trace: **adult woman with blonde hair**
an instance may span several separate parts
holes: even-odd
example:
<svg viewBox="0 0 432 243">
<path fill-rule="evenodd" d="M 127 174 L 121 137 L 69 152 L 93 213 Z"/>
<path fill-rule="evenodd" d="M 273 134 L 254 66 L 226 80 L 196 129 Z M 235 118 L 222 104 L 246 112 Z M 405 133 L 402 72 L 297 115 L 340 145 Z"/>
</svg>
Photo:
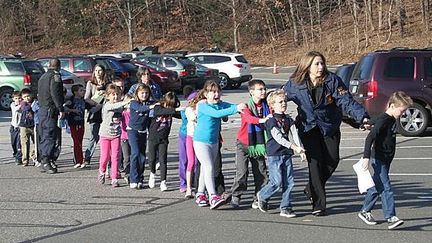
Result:
<svg viewBox="0 0 432 243">
<path fill-rule="evenodd" d="M 295 71 L 291 76 L 289 81 L 284 85 L 284 89 L 289 99 L 297 105 L 297 113 L 296 122 L 302 142 L 306 151 L 309 170 L 309 180 L 304 190 L 304 192 L 312 204 L 312 214 L 316 216 L 322 216 L 326 215 L 326 203 L 325 184 L 337 167 L 339 162 L 340 128 L 342 117 L 342 111 L 346 112 L 358 122 L 362 124 L 367 123 L 369 117 L 364 108 L 354 100 L 341 79 L 336 75 L 327 70 L 325 57 L 320 53 L 316 51 L 311 51 L 302 57 Z"/>
<path fill-rule="evenodd" d="M 103 94 L 106 87 L 109 82 L 107 76 L 104 66 L 96 64 L 93 70 L 92 76 L 91 80 L 87 82 L 86 87 L 84 98 L 86 103 L 92 106 L 89 113 L 87 121 L 89 123 L 90 133 L 91 134 L 85 152 L 85 157 L 84 159 L 87 164 L 90 164 L 90 161 L 94 153 L 97 144 L 99 140 L 99 129 L 102 122 L 102 116 L 101 112 L 103 101 Z"/>
</svg>

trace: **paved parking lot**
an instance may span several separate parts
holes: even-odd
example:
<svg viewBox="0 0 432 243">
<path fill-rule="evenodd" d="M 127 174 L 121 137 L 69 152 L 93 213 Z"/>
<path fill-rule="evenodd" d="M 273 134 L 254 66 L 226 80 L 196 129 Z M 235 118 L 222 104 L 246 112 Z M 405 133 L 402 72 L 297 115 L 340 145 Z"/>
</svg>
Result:
<svg viewBox="0 0 432 243">
<path fill-rule="evenodd" d="M 190 200 L 184 199 L 182 194 L 178 192 L 176 134 L 179 122 L 174 123 L 169 150 L 168 192 L 159 192 L 158 187 L 154 189 L 132 190 L 122 181 L 121 187 L 114 189 L 107 185 L 101 186 L 96 184 L 97 162 L 92 162 L 91 166 L 81 170 L 72 168 L 71 139 L 64 134 L 63 152 L 58 163 L 60 173 L 53 175 L 42 174 L 38 168 L 16 166 L 10 157 L 11 153 L 8 134 L 8 112 L 0 112 L 0 231 L 0 242 L 104 242 L 157 242 L 274 242 L 278 241 L 311 242 L 428 242 L 432 234 L 432 149 L 432 133 L 416 138 L 398 137 L 397 151 L 390 174 L 395 192 L 398 216 L 406 221 L 398 231 L 387 231 L 387 225 L 382 220 L 382 214 L 379 203 L 374 215 L 381 223 L 375 226 L 367 226 L 357 218 L 356 213 L 360 208 L 363 197 L 358 193 L 352 165 L 360 158 L 366 133 L 352 128 L 345 124 L 342 126 L 341 159 L 339 167 L 327 186 L 329 216 L 317 218 L 310 215 L 310 206 L 301 192 L 307 180 L 307 165 L 295 157 L 295 185 L 293 195 L 297 218 L 289 219 L 279 217 L 277 207 L 280 197 L 276 196 L 271 202 L 272 210 L 265 214 L 249 207 L 252 199 L 251 194 L 246 195 L 239 210 L 234 210 L 227 206 L 214 210 L 199 208 Z M 235 134 L 239 126 L 239 115 L 230 118 L 223 128 L 224 145 L 223 149 L 224 175 L 229 189 L 235 173 L 234 164 L 234 150 Z M 278 87 L 284 83 L 286 73 L 271 75 L 268 70 L 259 70 L 253 75 L 267 81 L 270 87 Z M 246 86 L 244 84 L 239 91 L 226 91 L 224 99 L 235 103 L 247 100 Z M 295 114 L 294 107 L 290 105 L 290 113 Z M 147 182 L 148 168 L 144 174 Z"/>
</svg>

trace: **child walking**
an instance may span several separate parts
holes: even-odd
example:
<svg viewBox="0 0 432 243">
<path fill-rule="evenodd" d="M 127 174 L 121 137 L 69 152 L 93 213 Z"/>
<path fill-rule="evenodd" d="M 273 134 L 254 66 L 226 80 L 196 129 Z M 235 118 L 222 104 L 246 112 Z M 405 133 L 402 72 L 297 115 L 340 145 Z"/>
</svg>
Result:
<svg viewBox="0 0 432 243">
<path fill-rule="evenodd" d="M 194 132 L 193 143 L 197 158 L 201 164 L 199 183 L 196 195 L 196 203 L 200 206 L 208 206 L 208 200 L 204 193 L 206 189 L 210 198 L 210 209 L 216 209 L 225 203 L 225 199 L 216 193 L 215 186 L 215 178 L 214 167 L 219 147 L 219 137 L 222 117 L 228 116 L 240 112 L 247 107 L 242 103 L 238 105 L 228 103 L 220 100 L 221 94 L 221 89 L 218 83 L 214 81 L 208 81 L 204 84 L 203 93 L 206 98 L 207 99 L 200 102 L 197 107 L 197 125 Z"/>
<path fill-rule="evenodd" d="M 130 149 L 130 167 L 129 176 L 130 188 L 135 189 L 139 189 L 143 188 L 143 180 L 145 157 L 147 138 L 147 132 L 150 122 L 149 114 L 154 105 L 152 101 L 150 101 L 151 93 L 150 87 L 144 84 L 138 84 L 133 94 L 134 100 L 131 101 L 130 106 L 130 117 L 128 126 L 126 127 Z"/>
<path fill-rule="evenodd" d="M 73 141 L 74 163 L 75 163 L 74 168 L 83 168 L 87 165 L 84 162 L 82 144 L 85 129 L 84 126 L 85 121 L 84 117 L 86 105 L 84 98 L 85 91 L 83 86 L 78 84 L 72 86 L 72 96 L 69 103 L 65 107 L 65 111 L 67 114 L 67 120 L 70 128 L 71 134 Z"/>
<path fill-rule="evenodd" d="M 19 124 L 20 130 L 20 137 L 22 153 L 22 166 L 28 166 L 30 159 L 34 157 L 34 151 L 29 144 L 32 142 L 34 143 L 34 114 L 31 106 L 33 101 L 31 91 L 31 90 L 26 88 L 21 91 L 22 100 L 20 104 L 19 112 L 21 113 L 21 116 Z"/>
<path fill-rule="evenodd" d="M 156 158 L 159 158 L 160 168 L 160 178 L 161 176 L 160 190 L 165 192 L 168 188 L 166 183 L 167 169 L 167 154 L 169 139 L 168 139 L 171 128 L 173 116 L 180 119 L 180 115 L 179 111 L 184 109 L 179 107 L 180 103 L 174 92 L 169 92 L 168 91 L 154 108 L 153 118 L 152 118 L 150 123 L 148 141 L 149 139 L 148 148 L 148 160 L 151 171 L 149 179 L 149 188 L 155 188 Z"/>
<path fill-rule="evenodd" d="M 20 129 L 19 125 L 21 113 L 18 112 L 20 108 L 21 97 L 21 93 L 18 91 L 14 91 L 12 94 L 12 102 L 10 106 L 11 108 L 11 118 L 10 135 L 11 143 L 13 154 L 13 156 L 17 165 L 22 165 L 22 155 L 21 150 L 20 133 Z"/>
<path fill-rule="evenodd" d="M 287 108 L 287 98 L 283 90 L 276 90 L 268 98 L 268 103 L 274 114 L 265 122 L 265 126 L 268 136 L 268 140 L 266 144 L 266 149 L 268 162 L 269 180 L 267 184 L 257 193 L 258 207 L 262 212 L 266 212 L 269 199 L 282 188 L 282 199 L 280 205 L 280 216 L 291 218 L 296 216 L 292 206 L 290 196 L 294 184 L 292 158 L 293 152 L 299 153 L 303 162 L 306 158 L 305 151 L 301 144 L 294 122 L 285 112 Z M 289 141 L 289 134 L 293 136 L 293 141 Z"/>
<path fill-rule="evenodd" d="M 105 184 L 105 173 L 109 161 L 111 161 L 111 183 L 112 187 L 119 187 L 118 177 L 119 155 L 120 147 L 121 117 L 121 113 L 124 107 L 131 102 L 128 100 L 118 102 L 121 95 L 120 89 L 113 84 L 109 84 L 105 92 L 105 95 L 108 101 L 103 105 L 102 112 L 102 123 L 99 131 L 100 141 L 100 152 L 99 171 L 98 180 L 100 184 Z"/>
<path fill-rule="evenodd" d="M 256 79 L 254 79 L 248 82 L 248 88 L 250 95 L 247 105 L 248 106 L 241 115 L 241 125 L 237 135 L 235 161 L 236 169 L 236 173 L 231 190 L 232 195 L 231 204 L 232 208 L 238 208 L 240 203 L 241 196 L 247 191 L 247 184 L 249 161 L 251 164 L 255 188 L 254 199 L 252 204 L 252 208 L 257 208 L 256 194 L 267 180 L 267 169 L 265 159 L 266 149 L 265 144 L 266 140 L 264 123 L 267 121 L 267 115 L 271 113 L 265 99 L 266 95 L 266 87 L 264 81 Z"/>
<path fill-rule="evenodd" d="M 400 117 L 408 107 L 413 104 L 412 99 L 402 91 L 394 92 L 390 97 L 386 111 L 374 119 L 369 120 L 369 124 L 373 126 L 366 139 L 362 161 L 363 168 L 368 171 L 369 165 L 369 161 L 374 171 L 373 178 L 375 186 L 367 190 L 364 202 L 360 212 L 358 213 L 358 217 L 364 221 L 367 225 L 374 225 L 377 223 L 371 213 L 379 196 L 381 196 L 384 217 L 388 223 L 388 229 L 393 229 L 403 224 L 403 221 L 396 216 L 394 198 L 389 176 L 390 165 L 395 154 L 396 146 L 396 119 Z"/>
</svg>

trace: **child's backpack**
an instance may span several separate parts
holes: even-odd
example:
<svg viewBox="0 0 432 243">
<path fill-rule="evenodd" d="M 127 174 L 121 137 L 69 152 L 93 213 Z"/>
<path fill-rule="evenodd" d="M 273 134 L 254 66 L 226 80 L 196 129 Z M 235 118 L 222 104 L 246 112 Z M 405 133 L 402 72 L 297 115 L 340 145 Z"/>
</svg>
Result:
<svg viewBox="0 0 432 243">
<path fill-rule="evenodd" d="M 29 127 L 34 127 L 34 113 L 30 105 L 25 105 L 21 107 L 21 116 L 19 126 L 22 127 L 31 128 Z"/>
</svg>

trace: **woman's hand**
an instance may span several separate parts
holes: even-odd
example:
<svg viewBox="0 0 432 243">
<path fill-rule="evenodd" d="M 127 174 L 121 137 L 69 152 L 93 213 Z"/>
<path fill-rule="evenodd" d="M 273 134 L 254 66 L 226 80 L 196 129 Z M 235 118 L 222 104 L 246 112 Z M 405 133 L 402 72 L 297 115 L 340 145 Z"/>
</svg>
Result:
<svg viewBox="0 0 432 243">
<path fill-rule="evenodd" d="M 365 170 L 368 170 L 369 166 L 369 159 L 363 158 L 361 160 L 362 164 L 362 168 Z"/>
</svg>

